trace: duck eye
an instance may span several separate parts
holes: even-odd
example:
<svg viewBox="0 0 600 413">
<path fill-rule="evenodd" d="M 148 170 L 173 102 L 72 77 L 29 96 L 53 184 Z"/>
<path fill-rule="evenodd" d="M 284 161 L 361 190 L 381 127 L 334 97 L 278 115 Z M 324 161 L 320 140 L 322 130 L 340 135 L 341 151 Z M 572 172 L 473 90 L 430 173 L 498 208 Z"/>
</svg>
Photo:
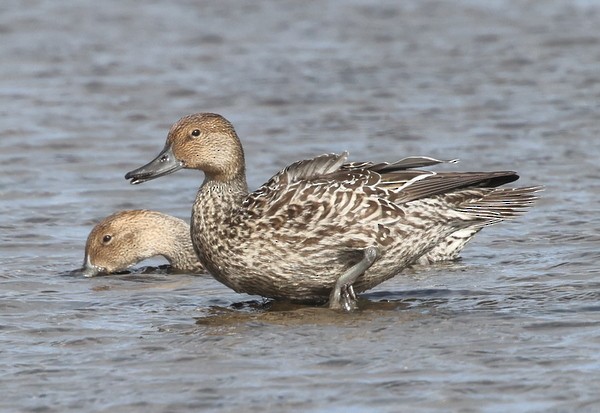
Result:
<svg viewBox="0 0 600 413">
<path fill-rule="evenodd" d="M 112 236 L 110 235 L 104 235 L 103 239 L 102 237 L 102 242 L 105 244 L 109 243 L 112 239 Z"/>
<path fill-rule="evenodd" d="M 200 135 L 200 131 L 199 129 L 195 129 L 191 132 L 192 136 L 197 137 Z"/>
</svg>

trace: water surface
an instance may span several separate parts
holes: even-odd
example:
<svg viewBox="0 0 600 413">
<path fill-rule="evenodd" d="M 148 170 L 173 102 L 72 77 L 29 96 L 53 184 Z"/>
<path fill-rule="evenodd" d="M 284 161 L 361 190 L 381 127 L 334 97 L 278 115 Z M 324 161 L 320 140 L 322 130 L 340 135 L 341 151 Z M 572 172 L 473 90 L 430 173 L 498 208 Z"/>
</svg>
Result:
<svg viewBox="0 0 600 413">
<path fill-rule="evenodd" d="M 571 2 L 382 1 L 268 2 L 123 1 L 110 3 L 32 0 L 3 2 L 0 8 L 0 112 L 0 410 L 8 412 L 182 412 L 211 411 L 398 412 L 497 412 L 600 411 L 600 279 L 597 263 L 600 258 L 600 121 L 600 3 L 591 0 Z M 169 126 L 182 115 L 199 111 L 219 112 L 232 120 L 245 145 L 250 186 L 256 187 L 289 162 L 327 152 L 349 150 L 353 159 L 391 160 L 417 154 L 462 159 L 456 170 L 516 169 L 521 175 L 521 185 L 546 185 L 542 199 L 532 211 L 516 221 L 486 229 L 465 249 L 462 261 L 408 271 L 363 296 L 359 313 L 342 314 L 319 308 L 273 306 L 257 297 L 236 294 L 210 278 L 154 272 L 85 279 L 67 273 L 81 265 L 86 234 L 99 219 L 121 208 L 152 208 L 187 219 L 202 174 L 189 170 L 136 187 L 123 180 L 124 173 L 152 159 L 162 147 Z"/>
</svg>

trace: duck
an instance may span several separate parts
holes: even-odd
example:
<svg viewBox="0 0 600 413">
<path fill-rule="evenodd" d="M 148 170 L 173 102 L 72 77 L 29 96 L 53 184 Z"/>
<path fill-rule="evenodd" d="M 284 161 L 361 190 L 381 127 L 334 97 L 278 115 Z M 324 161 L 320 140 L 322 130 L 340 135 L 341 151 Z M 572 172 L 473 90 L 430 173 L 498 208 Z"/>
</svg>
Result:
<svg viewBox="0 0 600 413">
<path fill-rule="evenodd" d="M 181 272 L 196 274 L 203 273 L 204 269 L 196 254 L 191 240 L 189 224 L 183 220 L 157 211 L 143 209 L 119 211 L 105 218 L 93 227 L 87 238 L 82 272 L 85 277 L 92 277 L 102 274 L 111 274 L 124 271 L 146 259 L 157 256 L 162 256 L 168 261 L 172 269 Z"/>
<path fill-rule="evenodd" d="M 357 308 L 357 294 L 368 290 L 397 275 L 412 264 L 456 255 L 468 240 L 482 228 L 519 216 L 533 204 L 541 187 L 501 187 L 520 178 L 515 171 L 471 172 L 435 172 L 424 168 L 444 162 L 430 157 L 408 157 L 395 162 L 348 162 L 348 153 L 322 155 L 289 164 L 252 193 L 248 190 L 244 150 L 232 123 L 216 113 L 197 113 L 182 117 L 169 130 L 165 145 L 155 159 L 125 175 L 131 184 L 138 184 L 170 174 L 185 168 L 203 171 L 204 178 L 192 207 L 191 228 L 192 243 L 201 263 L 215 279 L 237 292 L 300 303 L 327 304 L 330 308 L 351 311 Z"/>
</svg>

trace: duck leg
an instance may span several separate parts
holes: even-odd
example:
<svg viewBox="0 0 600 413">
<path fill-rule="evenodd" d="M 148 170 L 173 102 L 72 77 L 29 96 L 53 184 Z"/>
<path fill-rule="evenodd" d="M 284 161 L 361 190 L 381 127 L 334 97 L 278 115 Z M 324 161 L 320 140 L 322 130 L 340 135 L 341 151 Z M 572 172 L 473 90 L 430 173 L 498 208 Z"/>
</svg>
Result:
<svg viewBox="0 0 600 413">
<path fill-rule="evenodd" d="M 365 249 L 363 259 L 349 269 L 339 277 L 330 295 L 329 302 L 329 308 L 334 309 L 343 309 L 346 311 L 350 311 L 357 308 L 357 304 L 356 303 L 357 299 L 352 286 L 356 279 L 372 266 L 375 261 L 379 258 L 380 252 L 378 247 L 372 246 Z"/>
</svg>

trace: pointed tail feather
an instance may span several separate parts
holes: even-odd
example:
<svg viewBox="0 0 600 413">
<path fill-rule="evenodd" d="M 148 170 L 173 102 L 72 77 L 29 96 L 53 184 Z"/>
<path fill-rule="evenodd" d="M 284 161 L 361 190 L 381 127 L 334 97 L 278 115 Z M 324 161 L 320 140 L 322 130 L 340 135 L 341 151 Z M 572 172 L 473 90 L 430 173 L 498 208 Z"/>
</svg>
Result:
<svg viewBox="0 0 600 413">
<path fill-rule="evenodd" d="M 527 209 L 533 205 L 538 198 L 536 193 L 542 191 L 544 187 L 538 186 L 530 186 L 532 187 L 509 188 L 495 188 L 490 190 L 482 196 L 463 203 L 456 210 L 464 212 L 477 219 L 483 220 L 482 225 L 490 225 L 507 219 L 511 219 L 519 216 L 526 212 Z"/>
</svg>

